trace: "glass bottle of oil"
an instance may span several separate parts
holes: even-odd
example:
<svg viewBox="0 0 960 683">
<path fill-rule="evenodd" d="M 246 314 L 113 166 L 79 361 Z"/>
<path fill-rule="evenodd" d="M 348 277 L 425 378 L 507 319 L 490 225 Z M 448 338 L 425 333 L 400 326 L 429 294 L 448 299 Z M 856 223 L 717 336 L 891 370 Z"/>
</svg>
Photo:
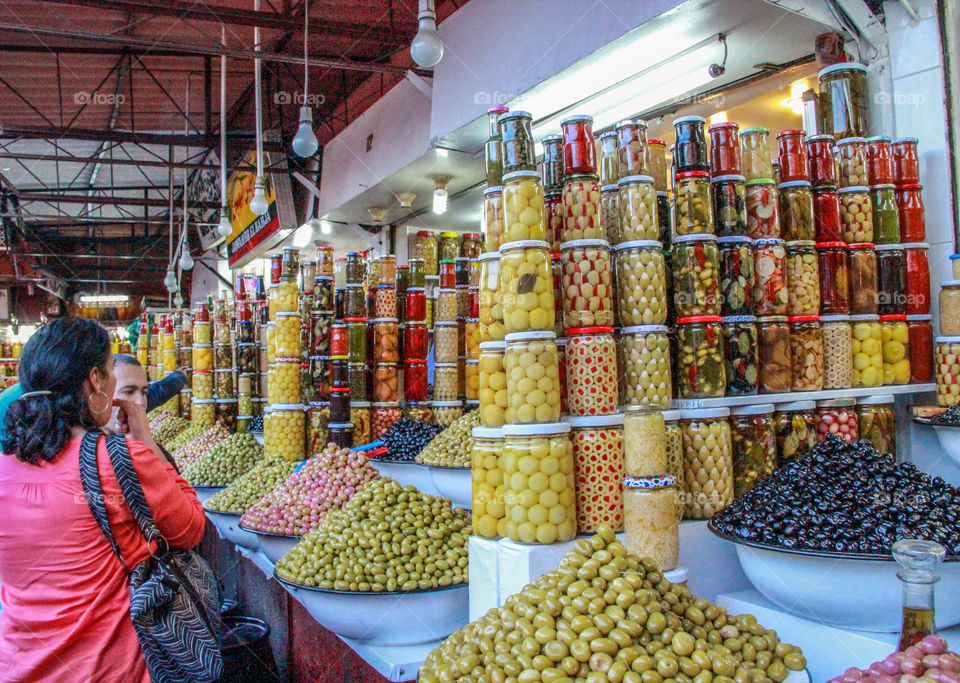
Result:
<svg viewBox="0 0 960 683">
<path fill-rule="evenodd" d="M 926 636 L 936 633 L 934 603 L 934 584 L 940 579 L 937 570 L 945 555 L 945 549 L 935 542 L 915 539 L 907 539 L 896 542 L 892 548 L 894 558 L 903 568 L 897 573 L 903 584 L 903 610 L 901 631 L 896 651 L 904 651 L 909 647 L 918 643 Z"/>
</svg>

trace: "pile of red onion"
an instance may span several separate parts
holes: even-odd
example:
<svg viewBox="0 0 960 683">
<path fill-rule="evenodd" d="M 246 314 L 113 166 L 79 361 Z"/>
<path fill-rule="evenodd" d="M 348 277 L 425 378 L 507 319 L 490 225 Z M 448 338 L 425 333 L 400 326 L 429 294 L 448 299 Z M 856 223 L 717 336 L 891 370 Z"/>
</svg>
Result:
<svg viewBox="0 0 960 683">
<path fill-rule="evenodd" d="M 931 635 L 922 639 L 920 643 L 909 648 L 903 652 L 892 653 L 883 660 L 872 664 L 865 671 L 852 667 L 839 676 L 833 678 L 827 683 L 960 683 L 960 655 L 948 651 L 946 642 L 941 636 Z"/>
</svg>

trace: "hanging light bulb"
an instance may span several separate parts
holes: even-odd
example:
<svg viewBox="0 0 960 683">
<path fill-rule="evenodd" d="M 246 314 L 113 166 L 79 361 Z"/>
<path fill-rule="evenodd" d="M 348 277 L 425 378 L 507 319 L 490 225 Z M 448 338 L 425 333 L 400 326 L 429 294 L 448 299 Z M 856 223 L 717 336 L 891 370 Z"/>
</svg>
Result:
<svg viewBox="0 0 960 683">
<path fill-rule="evenodd" d="M 179 261 L 179 266 L 182 271 L 190 271 L 194 266 L 194 260 L 191 255 L 185 242 Z"/>
<path fill-rule="evenodd" d="M 299 157 L 312 157 L 317 151 L 319 146 L 318 141 L 312 129 L 312 112 L 311 107 L 300 107 L 300 124 L 296 135 L 292 143 L 293 150 Z"/>
<path fill-rule="evenodd" d="M 163 281 L 164 285 L 171 294 L 177 289 L 177 280 L 174 269 L 172 264 L 169 266 Z"/>
<path fill-rule="evenodd" d="M 181 293 L 178 290 L 174 298 L 175 307 L 180 308 L 183 306 L 184 300 Z"/>
<path fill-rule="evenodd" d="M 266 198 L 263 177 L 257 176 L 255 183 L 255 187 L 254 194 L 250 202 L 249 207 L 254 214 L 258 216 L 264 215 L 268 210 L 268 204 Z"/>
<path fill-rule="evenodd" d="M 227 213 L 227 207 L 221 207 L 220 214 L 220 220 L 218 226 L 218 234 L 222 237 L 227 237 L 232 233 L 233 227 Z"/>
<path fill-rule="evenodd" d="M 418 32 L 412 42 L 410 50 L 412 59 L 419 65 L 425 68 L 432 68 L 442 59 L 444 52 L 444 47 L 436 29 L 436 16 L 433 0 L 420 0 L 418 20 L 419 24 Z"/>
<path fill-rule="evenodd" d="M 447 209 L 448 197 L 448 193 L 445 186 L 450 182 L 452 176 L 435 174 L 428 177 L 435 183 L 435 189 L 433 194 L 432 209 L 435 214 L 442 215 Z"/>
</svg>

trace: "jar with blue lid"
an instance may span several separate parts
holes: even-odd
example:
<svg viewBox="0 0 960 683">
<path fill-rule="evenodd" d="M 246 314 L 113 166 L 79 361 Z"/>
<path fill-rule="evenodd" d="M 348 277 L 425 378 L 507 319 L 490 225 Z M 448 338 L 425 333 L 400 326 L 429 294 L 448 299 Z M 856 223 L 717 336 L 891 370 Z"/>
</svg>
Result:
<svg viewBox="0 0 960 683">
<path fill-rule="evenodd" d="M 652 477 L 626 477 L 623 483 L 625 545 L 629 552 L 642 558 L 650 558 L 663 571 L 669 571 L 677 567 L 679 550 L 679 520 L 677 500 L 680 494 L 674 475 L 664 474 Z"/>
</svg>

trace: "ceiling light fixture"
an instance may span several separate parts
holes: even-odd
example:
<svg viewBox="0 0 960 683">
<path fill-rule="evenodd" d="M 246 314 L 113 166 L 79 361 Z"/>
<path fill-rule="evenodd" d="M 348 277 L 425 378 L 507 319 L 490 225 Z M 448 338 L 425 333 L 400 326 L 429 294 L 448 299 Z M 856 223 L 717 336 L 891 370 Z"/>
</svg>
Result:
<svg viewBox="0 0 960 683">
<path fill-rule="evenodd" d="M 433 0 L 420 0 L 418 19 L 419 26 L 418 31 L 411 44 L 410 50 L 411 56 L 418 65 L 425 68 L 432 68 L 437 65 L 444 55 L 444 46 L 438 34 L 436 27 L 436 14 Z"/>
<path fill-rule="evenodd" d="M 417 198 L 417 194 L 412 192 L 400 192 L 396 194 L 397 201 L 398 200 L 402 208 L 409 208 L 412 206 L 412 202 Z"/>
<path fill-rule="evenodd" d="M 332 233 L 332 226 L 329 222 L 325 221 L 320 221 L 320 229 L 322 234 L 329 235 Z"/>
<path fill-rule="evenodd" d="M 379 224 L 384 222 L 384 219 L 389 209 L 382 207 L 367 207 L 367 211 L 371 216 L 375 223 Z"/>
<path fill-rule="evenodd" d="M 217 229 L 218 236 L 226 238 L 231 234 L 233 229 L 229 216 L 227 197 L 227 156 L 226 133 L 227 120 L 226 101 L 226 79 L 227 57 L 223 54 L 220 61 L 221 73 L 220 96 L 220 144 L 221 178 L 221 202 L 219 223 Z M 221 26 L 221 42 L 226 48 L 225 26 Z"/>
<path fill-rule="evenodd" d="M 300 226 L 295 232 L 292 245 L 297 248 L 302 248 L 306 246 L 310 243 L 312 236 L 312 231 L 313 227 L 309 221 Z"/>
<path fill-rule="evenodd" d="M 790 90 L 790 97 L 782 102 L 783 106 L 792 110 L 796 115 L 803 115 L 803 94 L 809 89 L 806 79 L 800 79 L 792 84 Z"/>
<path fill-rule="evenodd" d="M 81 295 L 78 301 L 82 304 L 86 303 L 91 304 L 124 304 L 129 302 L 130 298 L 128 295 Z"/>
<path fill-rule="evenodd" d="M 303 105 L 300 109 L 299 127 L 292 144 L 294 153 L 301 157 L 311 157 L 317 152 L 319 145 L 312 128 L 312 110 L 308 104 L 309 100 L 309 62 L 308 38 L 309 34 L 309 0 L 304 0 L 304 92 Z"/>
<path fill-rule="evenodd" d="M 452 176 L 444 175 L 431 175 L 430 178 L 435 183 L 435 189 L 433 195 L 433 200 L 432 209 L 434 213 L 441 215 L 447 211 L 448 195 L 446 187 Z"/>
<path fill-rule="evenodd" d="M 261 216 L 267 213 L 269 206 L 266 199 L 263 172 L 263 134 L 262 87 L 261 60 L 258 56 L 255 60 L 255 93 L 257 174 L 254 189 L 254 193 L 249 205 L 250 210 L 257 216 Z M 254 25 L 254 49 L 256 53 L 261 53 L 261 45 L 260 26 Z M 254 12 L 260 12 L 260 0 L 254 0 Z"/>
</svg>

